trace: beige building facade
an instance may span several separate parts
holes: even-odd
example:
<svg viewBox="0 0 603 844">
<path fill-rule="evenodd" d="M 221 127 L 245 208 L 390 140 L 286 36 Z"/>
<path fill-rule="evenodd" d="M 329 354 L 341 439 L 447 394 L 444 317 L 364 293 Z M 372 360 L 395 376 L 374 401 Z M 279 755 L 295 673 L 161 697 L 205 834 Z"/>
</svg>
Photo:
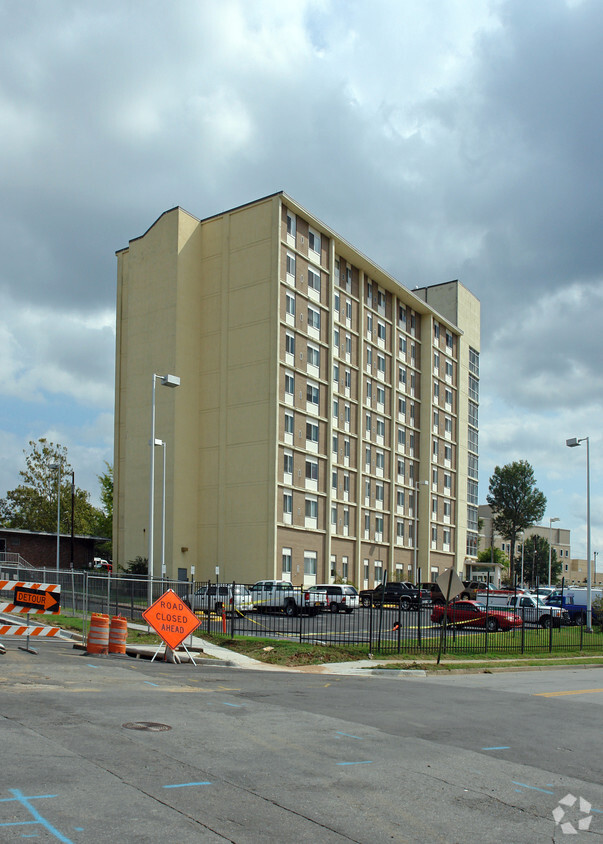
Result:
<svg viewBox="0 0 603 844">
<path fill-rule="evenodd" d="M 114 547 L 119 565 L 148 554 L 149 480 L 152 381 L 155 375 L 176 374 L 182 382 L 176 390 L 155 390 L 155 437 L 165 443 L 165 560 L 169 577 L 208 579 L 250 581 L 280 577 L 301 585 L 343 579 L 361 588 L 388 579 L 429 580 L 451 565 L 463 575 L 478 551 L 477 490 L 480 302 L 458 281 L 410 291 L 284 193 L 278 193 L 201 221 L 178 207 L 166 212 L 143 234 L 118 253 Z M 156 455 L 154 559 L 161 556 L 162 471 Z"/>
</svg>

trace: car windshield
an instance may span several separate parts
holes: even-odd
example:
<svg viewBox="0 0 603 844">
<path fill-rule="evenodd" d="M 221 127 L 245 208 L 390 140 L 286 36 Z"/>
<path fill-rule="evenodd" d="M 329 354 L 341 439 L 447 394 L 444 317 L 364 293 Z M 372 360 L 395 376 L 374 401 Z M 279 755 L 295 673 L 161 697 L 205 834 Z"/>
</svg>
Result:
<svg viewBox="0 0 603 844">
<path fill-rule="evenodd" d="M 344 594 L 349 595 L 354 595 L 354 596 L 358 594 L 356 589 L 354 587 L 350 586 L 344 586 L 343 589 Z"/>
</svg>

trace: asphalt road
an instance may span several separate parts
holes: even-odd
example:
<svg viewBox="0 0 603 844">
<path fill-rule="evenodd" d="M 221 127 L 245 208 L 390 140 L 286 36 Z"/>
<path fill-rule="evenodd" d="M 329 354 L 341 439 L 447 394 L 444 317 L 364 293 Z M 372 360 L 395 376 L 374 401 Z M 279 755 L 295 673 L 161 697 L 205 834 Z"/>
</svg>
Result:
<svg viewBox="0 0 603 844">
<path fill-rule="evenodd" d="M 3 761 L 0 782 L 0 841 L 7 844 L 33 838 L 38 842 L 96 843 L 283 842 L 412 842 L 431 843 L 603 841 L 603 764 L 601 752 L 603 669 L 546 671 L 448 677 L 356 676 L 170 664 L 118 657 L 93 657 L 60 642 L 40 642 L 37 656 L 18 649 L 12 640 L 0 660 L 0 732 Z M 590 818 L 590 829 L 568 838 L 560 823 L 577 824 Z M 552 814 L 567 795 L 577 798 L 573 806 L 562 804 L 563 818 L 557 825 Z M 130 729 L 135 725 L 159 724 L 167 729 Z"/>
</svg>

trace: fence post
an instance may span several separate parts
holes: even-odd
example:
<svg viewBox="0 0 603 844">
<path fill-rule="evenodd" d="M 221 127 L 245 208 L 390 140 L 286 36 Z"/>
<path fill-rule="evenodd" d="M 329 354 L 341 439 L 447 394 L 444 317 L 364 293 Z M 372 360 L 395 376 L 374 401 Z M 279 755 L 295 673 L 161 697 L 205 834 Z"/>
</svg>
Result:
<svg viewBox="0 0 603 844">
<path fill-rule="evenodd" d="M 419 604 L 417 614 L 418 621 L 417 626 L 417 639 L 418 651 L 422 650 L 422 608 L 423 610 L 422 599 L 419 593 Z"/>
<path fill-rule="evenodd" d="M 232 586 L 232 610 L 231 615 L 230 634 L 230 638 L 234 640 L 235 613 L 236 611 L 236 602 L 235 591 L 236 584 L 233 579 Z"/>
<path fill-rule="evenodd" d="M 553 626 L 552 605 L 550 608 L 550 612 L 549 635 L 549 653 L 552 653 L 553 628 Z"/>
</svg>

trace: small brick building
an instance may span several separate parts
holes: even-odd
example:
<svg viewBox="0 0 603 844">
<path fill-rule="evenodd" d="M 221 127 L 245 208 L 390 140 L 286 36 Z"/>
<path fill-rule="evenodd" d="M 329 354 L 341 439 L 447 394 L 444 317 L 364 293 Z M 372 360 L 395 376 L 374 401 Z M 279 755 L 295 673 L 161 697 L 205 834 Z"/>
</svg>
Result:
<svg viewBox="0 0 603 844">
<path fill-rule="evenodd" d="M 57 556 L 57 533 L 35 532 L 18 529 L 0 528 L 0 562 L 20 562 L 19 558 L 36 567 L 43 568 L 52 568 L 56 566 Z M 97 546 L 108 540 L 102 537 L 75 535 L 73 539 L 73 569 L 86 569 L 92 567 Z M 59 543 L 60 563 L 60 569 L 71 569 L 71 534 L 61 534 Z"/>
</svg>

